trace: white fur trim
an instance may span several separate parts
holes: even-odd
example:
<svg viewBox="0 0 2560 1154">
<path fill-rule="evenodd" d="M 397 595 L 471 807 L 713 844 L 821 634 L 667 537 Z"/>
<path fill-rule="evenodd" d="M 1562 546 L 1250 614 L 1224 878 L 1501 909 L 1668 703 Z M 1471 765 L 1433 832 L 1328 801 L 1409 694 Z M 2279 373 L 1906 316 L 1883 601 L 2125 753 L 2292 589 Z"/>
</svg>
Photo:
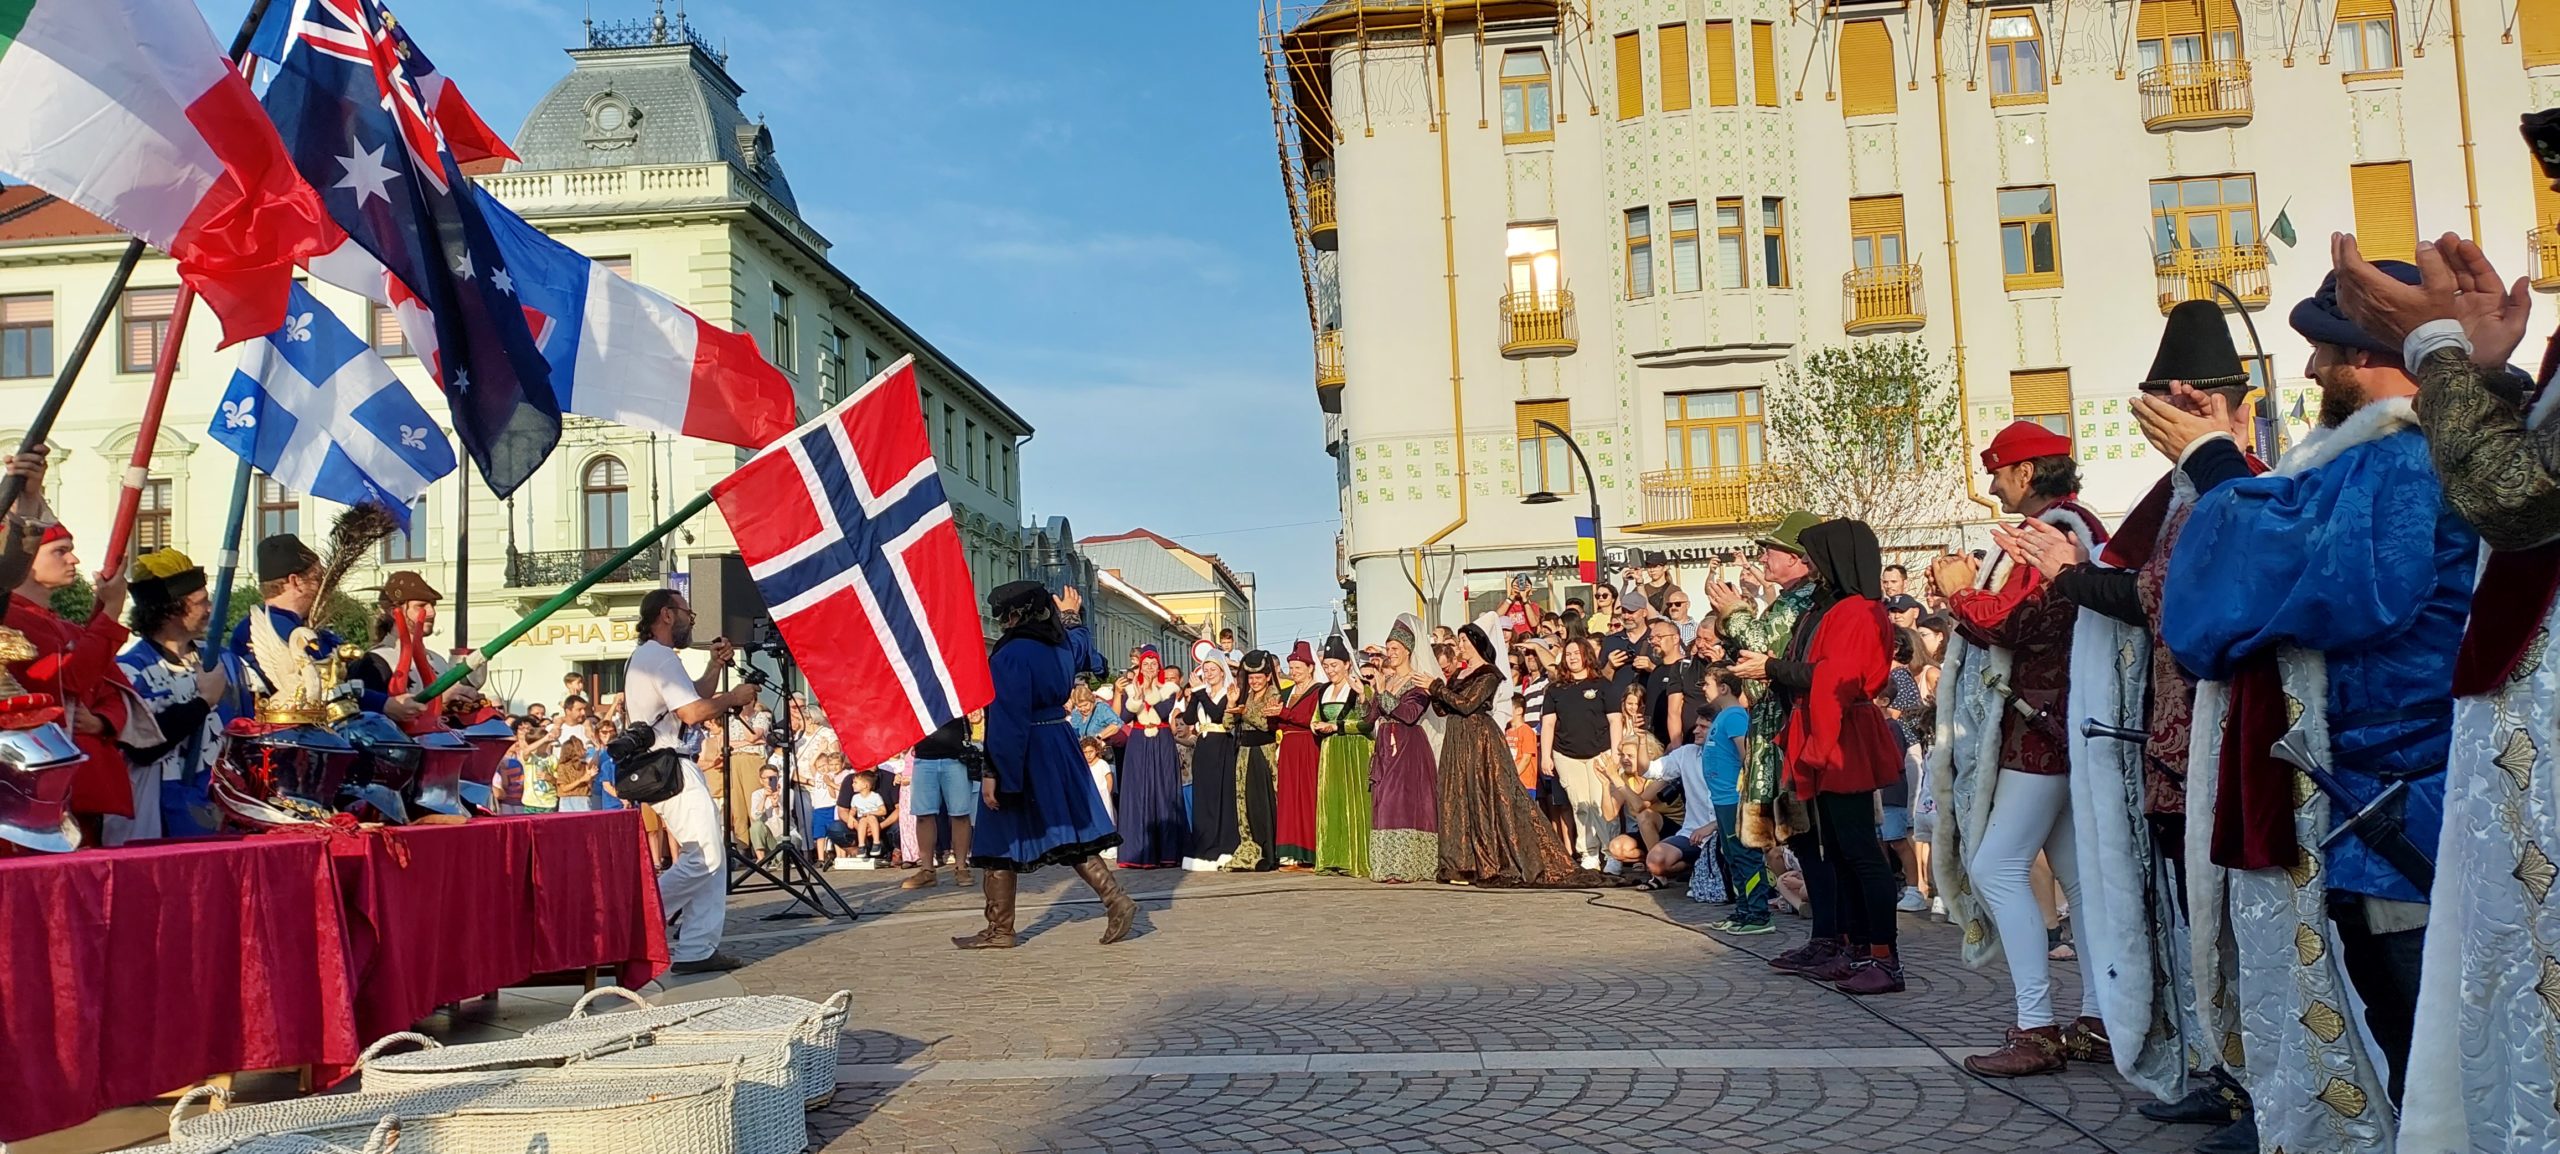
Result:
<svg viewBox="0 0 2560 1154">
<path fill-rule="evenodd" d="M 2329 463 L 2346 450 L 2419 425 L 2412 400 L 2404 396 L 2369 402 L 2336 428 L 2316 428 L 2284 456 L 2275 470 L 2278 475 L 2293 476 Z"/>
<path fill-rule="evenodd" d="M 2083 718 L 2137 731 L 2146 728 L 2145 694 L 2151 662 L 2148 633 L 2084 607 L 2077 613 L 2072 640 L 2069 693 L 2064 719 L 2069 745 L 2071 811 L 2082 902 L 2073 911 L 2077 947 L 2089 959 L 2094 988 L 2088 991 L 2093 1008 L 2107 1025 L 2117 1068 L 2129 1081 L 2163 1101 L 2173 1101 L 2184 1092 L 2186 1063 L 2177 1018 L 2163 998 L 2166 974 L 2155 965 L 2156 923 L 2164 932 L 2169 923 L 2158 918 L 2163 908 L 2174 918 L 2174 904 L 2153 900 L 2154 863 L 2144 809 L 2144 749 L 2140 745 L 2082 734 Z"/>
</svg>

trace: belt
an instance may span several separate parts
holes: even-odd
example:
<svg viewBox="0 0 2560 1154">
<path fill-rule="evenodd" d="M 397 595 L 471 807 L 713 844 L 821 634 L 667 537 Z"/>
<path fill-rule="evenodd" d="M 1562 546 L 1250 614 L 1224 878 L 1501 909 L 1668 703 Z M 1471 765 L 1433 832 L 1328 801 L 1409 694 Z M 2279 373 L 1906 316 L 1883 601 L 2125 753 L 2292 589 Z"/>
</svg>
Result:
<svg viewBox="0 0 2560 1154">
<path fill-rule="evenodd" d="M 1195 727 L 1198 732 L 1205 733 L 1229 733 L 1228 727 L 1221 723 L 1210 723 Z"/>
<path fill-rule="evenodd" d="M 1035 721 L 1031 723 L 1036 726 L 1045 725 L 1068 725 L 1068 720 L 1064 717 L 1055 718 Z"/>
</svg>

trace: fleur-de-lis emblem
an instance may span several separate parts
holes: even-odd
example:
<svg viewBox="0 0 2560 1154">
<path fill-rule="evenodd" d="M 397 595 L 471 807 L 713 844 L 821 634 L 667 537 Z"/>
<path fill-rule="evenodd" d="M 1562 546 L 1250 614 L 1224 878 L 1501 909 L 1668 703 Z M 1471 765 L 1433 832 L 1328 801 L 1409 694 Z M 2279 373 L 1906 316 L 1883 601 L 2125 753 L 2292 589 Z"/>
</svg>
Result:
<svg viewBox="0 0 2560 1154">
<path fill-rule="evenodd" d="M 424 428 L 405 425 L 400 426 L 400 442 L 404 447 L 415 450 L 421 450 L 426 447 L 427 432 Z"/>
<path fill-rule="evenodd" d="M 305 312 L 288 316 L 284 329 L 285 338 L 289 342 L 308 342 L 312 340 L 312 330 L 313 312 Z"/>
<path fill-rule="evenodd" d="M 258 423 L 254 412 L 256 397 L 245 397 L 238 401 L 224 401 L 221 405 L 221 416 L 226 429 L 235 429 L 253 427 Z"/>
</svg>

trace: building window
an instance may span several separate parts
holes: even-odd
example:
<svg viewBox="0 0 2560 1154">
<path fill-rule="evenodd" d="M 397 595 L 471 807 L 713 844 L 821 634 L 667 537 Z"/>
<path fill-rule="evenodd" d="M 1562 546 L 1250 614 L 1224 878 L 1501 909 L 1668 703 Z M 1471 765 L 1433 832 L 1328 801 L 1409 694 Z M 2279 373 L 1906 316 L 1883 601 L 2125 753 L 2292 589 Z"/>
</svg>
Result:
<svg viewBox="0 0 2560 1154">
<path fill-rule="evenodd" d="M 1626 261 L 1626 294 L 1631 299 L 1642 299 L 1652 295 L 1654 274 L 1649 207 L 1625 209 Z"/>
<path fill-rule="evenodd" d="M 1530 308 L 1552 310 L 1562 307 L 1557 292 L 1560 287 L 1557 227 L 1552 223 L 1510 225 L 1507 230 L 1506 252 L 1510 292 L 1517 298 L 1527 293 Z"/>
<path fill-rule="evenodd" d="M 960 423 L 955 406 L 945 404 L 942 411 L 941 440 L 942 448 L 941 459 L 947 466 L 956 466 L 960 464 L 955 445 L 955 435 Z"/>
<path fill-rule="evenodd" d="M 2524 66 L 2530 68 L 2560 63 L 2560 0 L 2519 0 L 2516 16 Z"/>
<path fill-rule="evenodd" d="M 2032 422 L 2065 437 L 2073 435 L 2072 401 L 2068 369 L 2016 370 L 2011 374 L 2012 406 L 2015 419 Z"/>
<path fill-rule="evenodd" d="M 417 563 L 426 561 L 426 541 L 428 532 L 426 499 L 422 498 L 410 504 L 408 514 L 409 529 L 395 531 L 384 539 L 380 547 L 380 560 L 386 564 Z"/>
<path fill-rule="evenodd" d="M 2395 12 L 2390 0 L 2341 0 L 2336 9 L 2332 52 L 2347 74 L 2390 71 L 2398 68 Z"/>
<path fill-rule="evenodd" d="M 1501 94 L 1504 142 L 1512 143 L 1552 140 L 1551 74 L 1544 49 L 1535 48 L 1514 48 L 1506 51 L 1502 59 Z"/>
<path fill-rule="evenodd" d="M 1850 225 L 1853 266 L 1859 269 L 1900 266 L 1904 264 L 1903 205 L 1901 196 L 1854 198 L 1850 202 Z"/>
<path fill-rule="evenodd" d="M 628 256 L 605 256 L 593 258 L 593 262 L 625 280 L 633 279 L 632 258 Z"/>
<path fill-rule="evenodd" d="M 1742 223 L 1742 200 L 1738 196 L 1717 199 L 1715 210 L 1716 233 L 1718 242 L 1719 288 L 1738 289 L 1747 286 L 1749 280 Z"/>
<path fill-rule="evenodd" d="M 987 486 L 992 491 L 1000 491 L 1000 479 L 997 471 L 996 448 L 996 440 L 991 431 L 981 435 L 982 445 L 981 454 L 984 466 Z"/>
<path fill-rule="evenodd" d="M 1784 202 L 1781 198 L 1765 197 L 1761 201 L 1761 224 L 1763 236 L 1763 262 L 1765 282 L 1769 288 L 1789 288 L 1789 265 L 1786 254 L 1786 231 Z"/>
<path fill-rule="evenodd" d="M 2411 163 L 2404 161 L 2350 166 L 2358 248 L 2368 260 L 2414 261 L 2418 235 Z"/>
<path fill-rule="evenodd" d="M 865 346 L 864 351 L 865 377 L 866 382 L 871 378 L 879 375 L 885 365 L 886 361 L 883 355 Z"/>
<path fill-rule="evenodd" d="M 2061 283 L 2058 258 L 2058 222 L 2055 193 L 2051 186 L 1999 190 L 1998 196 L 2004 266 L 2004 288 L 2014 290 L 2058 287 Z"/>
<path fill-rule="evenodd" d="M 2194 65 L 2208 61 L 2240 59 L 2239 18 L 2233 0 L 2141 0 L 2137 29 L 2140 68 L 2147 71 L 2165 64 Z"/>
<path fill-rule="evenodd" d="M 53 308 L 51 294 L 24 294 L 20 295 L 0 295 L 0 378 L 49 377 L 53 372 Z"/>
<path fill-rule="evenodd" d="M 2039 23 L 2030 9 L 2004 9 L 1993 12 L 1988 28 L 1989 68 L 1992 85 L 1991 101 L 1994 106 L 2044 103 L 2047 81 L 2043 69 Z"/>
<path fill-rule="evenodd" d="M 261 539 L 289 534 L 299 535 L 301 503 L 299 497 L 280 483 L 262 474 L 257 477 L 256 491 L 257 531 Z"/>
<path fill-rule="evenodd" d="M 1538 426 L 1536 422 L 1543 420 L 1559 429 L 1570 430 L 1569 402 L 1564 399 L 1516 402 L 1515 410 L 1520 489 L 1523 494 L 1543 492 L 1569 494 L 1576 491 L 1576 476 L 1570 450 L 1562 436 Z"/>
<path fill-rule="evenodd" d="M 1750 25 L 1755 87 L 1755 102 L 1758 106 L 1775 108 L 1779 105 L 1779 86 L 1780 76 L 1776 52 L 1773 22 L 1756 20 Z"/>
<path fill-rule="evenodd" d="M 1688 110 L 1692 104 L 1688 28 L 1685 23 L 1662 26 L 1656 31 L 1662 78 L 1662 102 L 1664 111 Z"/>
<path fill-rule="evenodd" d="M 1880 19 L 1857 19 L 1842 23 L 1839 45 L 1839 63 L 1844 117 L 1891 114 L 1897 110 L 1897 85 L 1893 44 L 1886 23 Z"/>
<path fill-rule="evenodd" d="M 625 689 L 625 674 L 629 662 L 627 658 L 617 659 L 580 661 L 575 663 L 575 669 L 581 674 L 590 697 L 599 699 L 623 693 Z"/>
<path fill-rule="evenodd" d="M 1706 21 L 1704 39 L 1710 105 L 1716 107 L 1732 107 L 1738 103 L 1737 80 L 1735 69 L 1736 45 L 1733 22 L 1725 20 Z"/>
<path fill-rule="evenodd" d="M 1695 292 L 1701 287 L 1702 281 L 1698 226 L 1698 206 L 1693 200 L 1670 204 L 1670 238 L 1674 292 Z"/>
<path fill-rule="evenodd" d="M 842 330 L 830 327 L 821 333 L 819 352 L 820 398 L 822 406 L 831 406 L 842 400 L 851 390 L 845 379 L 847 366 L 845 356 L 847 336 Z"/>
<path fill-rule="evenodd" d="M 1631 32 L 1615 36 L 1615 79 L 1617 98 L 1617 119 L 1630 120 L 1641 116 L 1646 106 L 1642 70 L 1642 41 L 1639 33 Z"/>
<path fill-rule="evenodd" d="M 2155 254 L 2178 250 L 2212 250 L 2258 243 L 2253 175 L 2152 181 L 2151 188 L 2155 227 L 2153 242 Z"/>
<path fill-rule="evenodd" d="M 1019 499 L 1016 489 L 1015 470 L 1016 453 L 1014 443 L 1008 439 L 999 445 L 1001 476 L 999 494 L 1009 500 Z"/>
<path fill-rule="evenodd" d="M 367 331 L 369 343 L 378 355 L 388 358 L 414 355 L 396 311 L 378 302 L 367 302 Z"/>
<path fill-rule="evenodd" d="M 1674 468 L 1691 471 L 1730 470 L 1760 465 L 1765 460 L 1760 389 L 1747 389 L 1665 395 L 1666 461 Z"/>
<path fill-rule="evenodd" d="M 129 290 L 123 296 L 120 348 L 120 370 L 129 373 L 150 372 L 154 370 L 163 345 L 166 341 L 177 295 L 175 288 Z"/>
<path fill-rule="evenodd" d="M 794 315 L 794 294 L 776 282 L 772 287 L 771 347 L 767 356 L 776 367 L 785 371 L 796 371 L 796 335 Z"/>
<path fill-rule="evenodd" d="M 964 429 L 963 445 L 966 456 L 966 476 L 973 481 L 979 480 L 981 474 L 979 453 L 979 439 L 974 419 L 965 422 Z"/>
<path fill-rule="evenodd" d="M 133 526 L 129 555 L 136 556 L 173 545 L 174 482 L 169 478 L 147 477 L 140 492 L 137 516 Z"/>
<path fill-rule="evenodd" d="M 584 548 L 590 552 L 618 550 L 630 543 L 629 475 L 626 466 L 617 457 L 605 456 L 593 460 L 582 473 L 581 491 L 584 520 Z"/>
</svg>

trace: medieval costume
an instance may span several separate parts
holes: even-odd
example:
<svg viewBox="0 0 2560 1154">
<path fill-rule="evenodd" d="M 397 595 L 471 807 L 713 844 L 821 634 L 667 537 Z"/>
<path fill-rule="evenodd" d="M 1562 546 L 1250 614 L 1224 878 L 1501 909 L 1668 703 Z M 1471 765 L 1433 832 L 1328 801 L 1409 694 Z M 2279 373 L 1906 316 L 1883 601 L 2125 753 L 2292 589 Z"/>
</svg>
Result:
<svg viewBox="0 0 2560 1154">
<path fill-rule="evenodd" d="M 192 643 L 169 650 L 151 638 L 161 624 L 183 615 L 187 599 L 207 586 L 206 574 L 181 552 L 164 548 L 134 559 L 128 584 L 135 635 L 117 659 L 164 740 L 125 751 L 131 769 L 136 811 L 131 819 L 109 818 L 107 831 L 110 844 L 130 839 L 211 834 L 220 830 L 220 819 L 208 793 L 210 770 L 223 748 L 223 727 L 231 715 L 201 695 L 199 651 Z M 237 660 L 223 653 L 218 656 L 237 680 Z"/>
<path fill-rule="evenodd" d="M 1125 745 L 1117 779 L 1119 798 L 1118 823 L 1123 839 L 1117 861 L 1122 868 L 1178 868 L 1188 845 L 1190 830 L 1182 799 L 1181 760 L 1173 728 L 1186 697 L 1178 674 L 1163 668 L 1156 648 L 1147 645 L 1123 695 Z"/>
<path fill-rule="evenodd" d="M 984 870 L 986 929 L 953 942 L 963 949 L 1012 948 L 1018 875 L 1052 863 L 1068 863 L 1106 904 L 1105 945 L 1125 939 L 1133 924 L 1137 905 L 1121 889 L 1100 853 L 1121 843 L 1066 721 L 1065 705 L 1077 673 L 1095 662 L 1081 624 L 1066 621 L 1048 590 L 1036 581 L 1016 581 L 999 587 L 988 596 L 991 614 L 1002 624 L 1003 634 L 988 658 L 995 696 L 986 709 L 986 749 L 994 801 L 976 814 L 970 863 Z"/>
<path fill-rule="evenodd" d="M 1437 752 L 1429 727 L 1433 724 L 1429 688 L 1441 673 L 1414 614 L 1401 615 L 1389 633 L 1387 648 L 1392 662 L 1397 651 L 1407 654 L 1405 669 L 1388 668 L 1368 706 L 1368 718 L 1375 738 L 1368 783 L 1372 804 L 1369 822 L 1369 875 L 1382 882 L 1425 882 L 1439 876 L 1439 808 L 1437 794 Z"/>
<path fill-rule="evenodd" d="M 1228 682 L 1226 665 L 1214 660 L 1203 663 L 1202 669 L 1215 668 L 1220 674 L 1216 684 L 1193 690 L 1184 709 L 1188 724 L 1195 735 L 1190 783 L 1190 828 L 1181 866 L 1188 871 L 1220 870 L 1232 859 L 1241 835 L 1236 799 L 1237 746 L 1226 720 L 1233 688 Z"/>
<path fill-rule="evenodd" d="M 1749 708 L 1750 725 L 1741 784 L 1741 837 L 1750 847 L 1767 849 L 1788 839 L 1777 815 L 1783 760 L 1778 744 L 1784 731 L 1788 699 L 1783 692 L 1756 694 Z M 1767 605 L 1755 608 L 1748 601 L 1725 612 L 1717 625 L 1735 650 L 1771 654 L 1784 653 L 1797 622 L 1811 604 L 1814 595 L 1810 576 L 1779 590 Z M 1799 535 L 1821 519 L 1802 511 L 1787 514 L 1772 531 L 1754 541 L 1758 548 L 1800 555 Z M 1788 823 L 1787 828 L 1800 833 L 1805 823 Z M 1828 937 L 1817 924 L 1817 937 Z"/>
<path fill-rule="evenodd" d="M 1365 878 L 1370 872 L 1369 840 L 1372 800 L 1369 780 L 1374 751 L 1367 708 L 1368 699 L 1355 676 L 1345 676 L 1323 686 L 1317 698 L 1316 721 L 1331 728 L 1321 742 L 1315 866 L 1318 871 Z M 1337 635 L 1326 641 L 1325 658 L 1348 666 L 1352 658 L 1342 639 Z"/>
<path fill-rule="evenodd" d="M 2274 473 L 2256 478 L 2228 436 L 2207 436 L 2185 449 L 2181 466 L 2199 495 L 2170 560 L 2160 635 L 2182 664 L 2210 683 L 2199 688 L 2188 790 L 2199 812 L 2211 792 L 2213 822 L 2190 822 L 2189 861 L 2208 854 L 2229 871 L 2227 915 L 2237 950 L 2236 990 L 2262 1149 L 2390 1151 L 2394 1102 L 2408 1063 L 2426 909 L 2424 848 L 2437 845 L 2451 727 L 2453 671 L 2477 561 L 2478 537 L 2446 501 L 2409 398 L 2369 398 L 2367 380 L 2397 370 L 2353 364 L 2354 351 L 2394 352 L 2344 319 L 2332 277 L 2289 318 L 2323 359 L 2323 426 L 2285 456 Z M 2383 800 L 2405 837 L 2385 826 L 2333 838 L 2332 833 Z M 2389 272 L 2414 283 L 2416 270 L 2401 264 Z M 2192 910 L 2200 936 L 2209 911 Z"/>
<path fill-rule="evenodd" d="M 1287 662 L 1293 681 L 1281 692 L 1281 709 L 1271 718 L 1277 738 L 1277 823 L 1273 838 L 1279 867 L 1300 870 L 1314 864 L 1317 839 L 1319 755 L 1312 727 L 1318 704 L 1319 684 L 1314 676 L 1314 658 L 1308 641 L 1298 640 Z"/>
<path fill-rule="evenodd" d="M 1237 748 L 1232 792 L 1237 832 L 1232 855 L 1220 868 L 1230 871 L 1263 872 L 1277 869 L 1280 863 L 1270 843 L 1277 825 L 1277 773 L 1274 758 L 1278 736 L 1276 720 L 1284 708 L 1278 683 L 1277 662 L 1269 651 L 1255 650 L 1247 653 L 1239 666 L 1238 696 L 1232 699 L 1225 718 Z"/>
<path fill-rule="evenodd" d="M 1434 708 L 1448 719 L 1438 764 L 1439 880 L 1474 884 L 1535 885 L 1571 884 L 1581 873 L 1555 831 L 1522 787 L 1502 728 L 1507 722 L 1510 684 L 1502 647 L 1492 639 L 1501 631 L 1497 616 L 1489 614 L 1459 630 L 1461 641 L 1476 657 L 1452 681 L 1444 680 L 1429 687 Z"/>
<path fill-rule="evenodd" d="M 2032 865 L 2041 852 L 2075 915 L 2084 909 L 2066 717 L 2078 606 L 2054 593 L 2042 572 L 1995 554 L 1969 589 L 1954 590 L 1948 604 L 1957 624 L 1943 669 L 1938 716 L 1940 737 L 1930 768 L 1941 820 L 1931 860 L 1953 921 L 1964 930 L 1963 961 L 1978 968 L 2005 954 L 2013 988 L 2017 1022 L 2001 1051 L 1966 1059 L 1966 1069 L 1985 1076 L 2013 1077 L 2059 1071 L 2069 1055 L 2085 1061 L 2112 1061 L 2102 1020 L 2103 988 L 2095 981 L 2091 951 L 2077 951 L 2083 1007 L 2071 1015 L 2056 1014 L 2043 913 L 2030 885 Z M 2021 420 L 2001 429 L 1980 457 L 1985 473 L 2032 465 L 2009 502 L 2013 511 L 2034 502 L 2034 518 L 2062 531 L 2094 555 L 2108 538 L 2102 523 L 2070 493 L 2039 490 L 2056 470 L 2076 488 L 2069 438 Z"/>
<path fill-rule="evenodd" d="M 28 595 L 44 592 L 30 580 L 12 592 L 6 620 L 33 648 L 32 658 L 9 661 L 8 670 L 28 692 L 49 697 L 64 707 L 63 723 L 87 758 L 75 776 L 68 809 L 91 832 L 101 832 L 105 817 L 136 818 L 134 784 L 118 743 L 139 748 L 155 746 L 163 739 L 116 658 L 130 635 L 110 614 L 94 613 L 84 625 L 73 625 L 58 616 L 47 602 Z M 71 541 L 69 532 L 57 523 L 44 529 L 38 549 Z"/>
</svg>

